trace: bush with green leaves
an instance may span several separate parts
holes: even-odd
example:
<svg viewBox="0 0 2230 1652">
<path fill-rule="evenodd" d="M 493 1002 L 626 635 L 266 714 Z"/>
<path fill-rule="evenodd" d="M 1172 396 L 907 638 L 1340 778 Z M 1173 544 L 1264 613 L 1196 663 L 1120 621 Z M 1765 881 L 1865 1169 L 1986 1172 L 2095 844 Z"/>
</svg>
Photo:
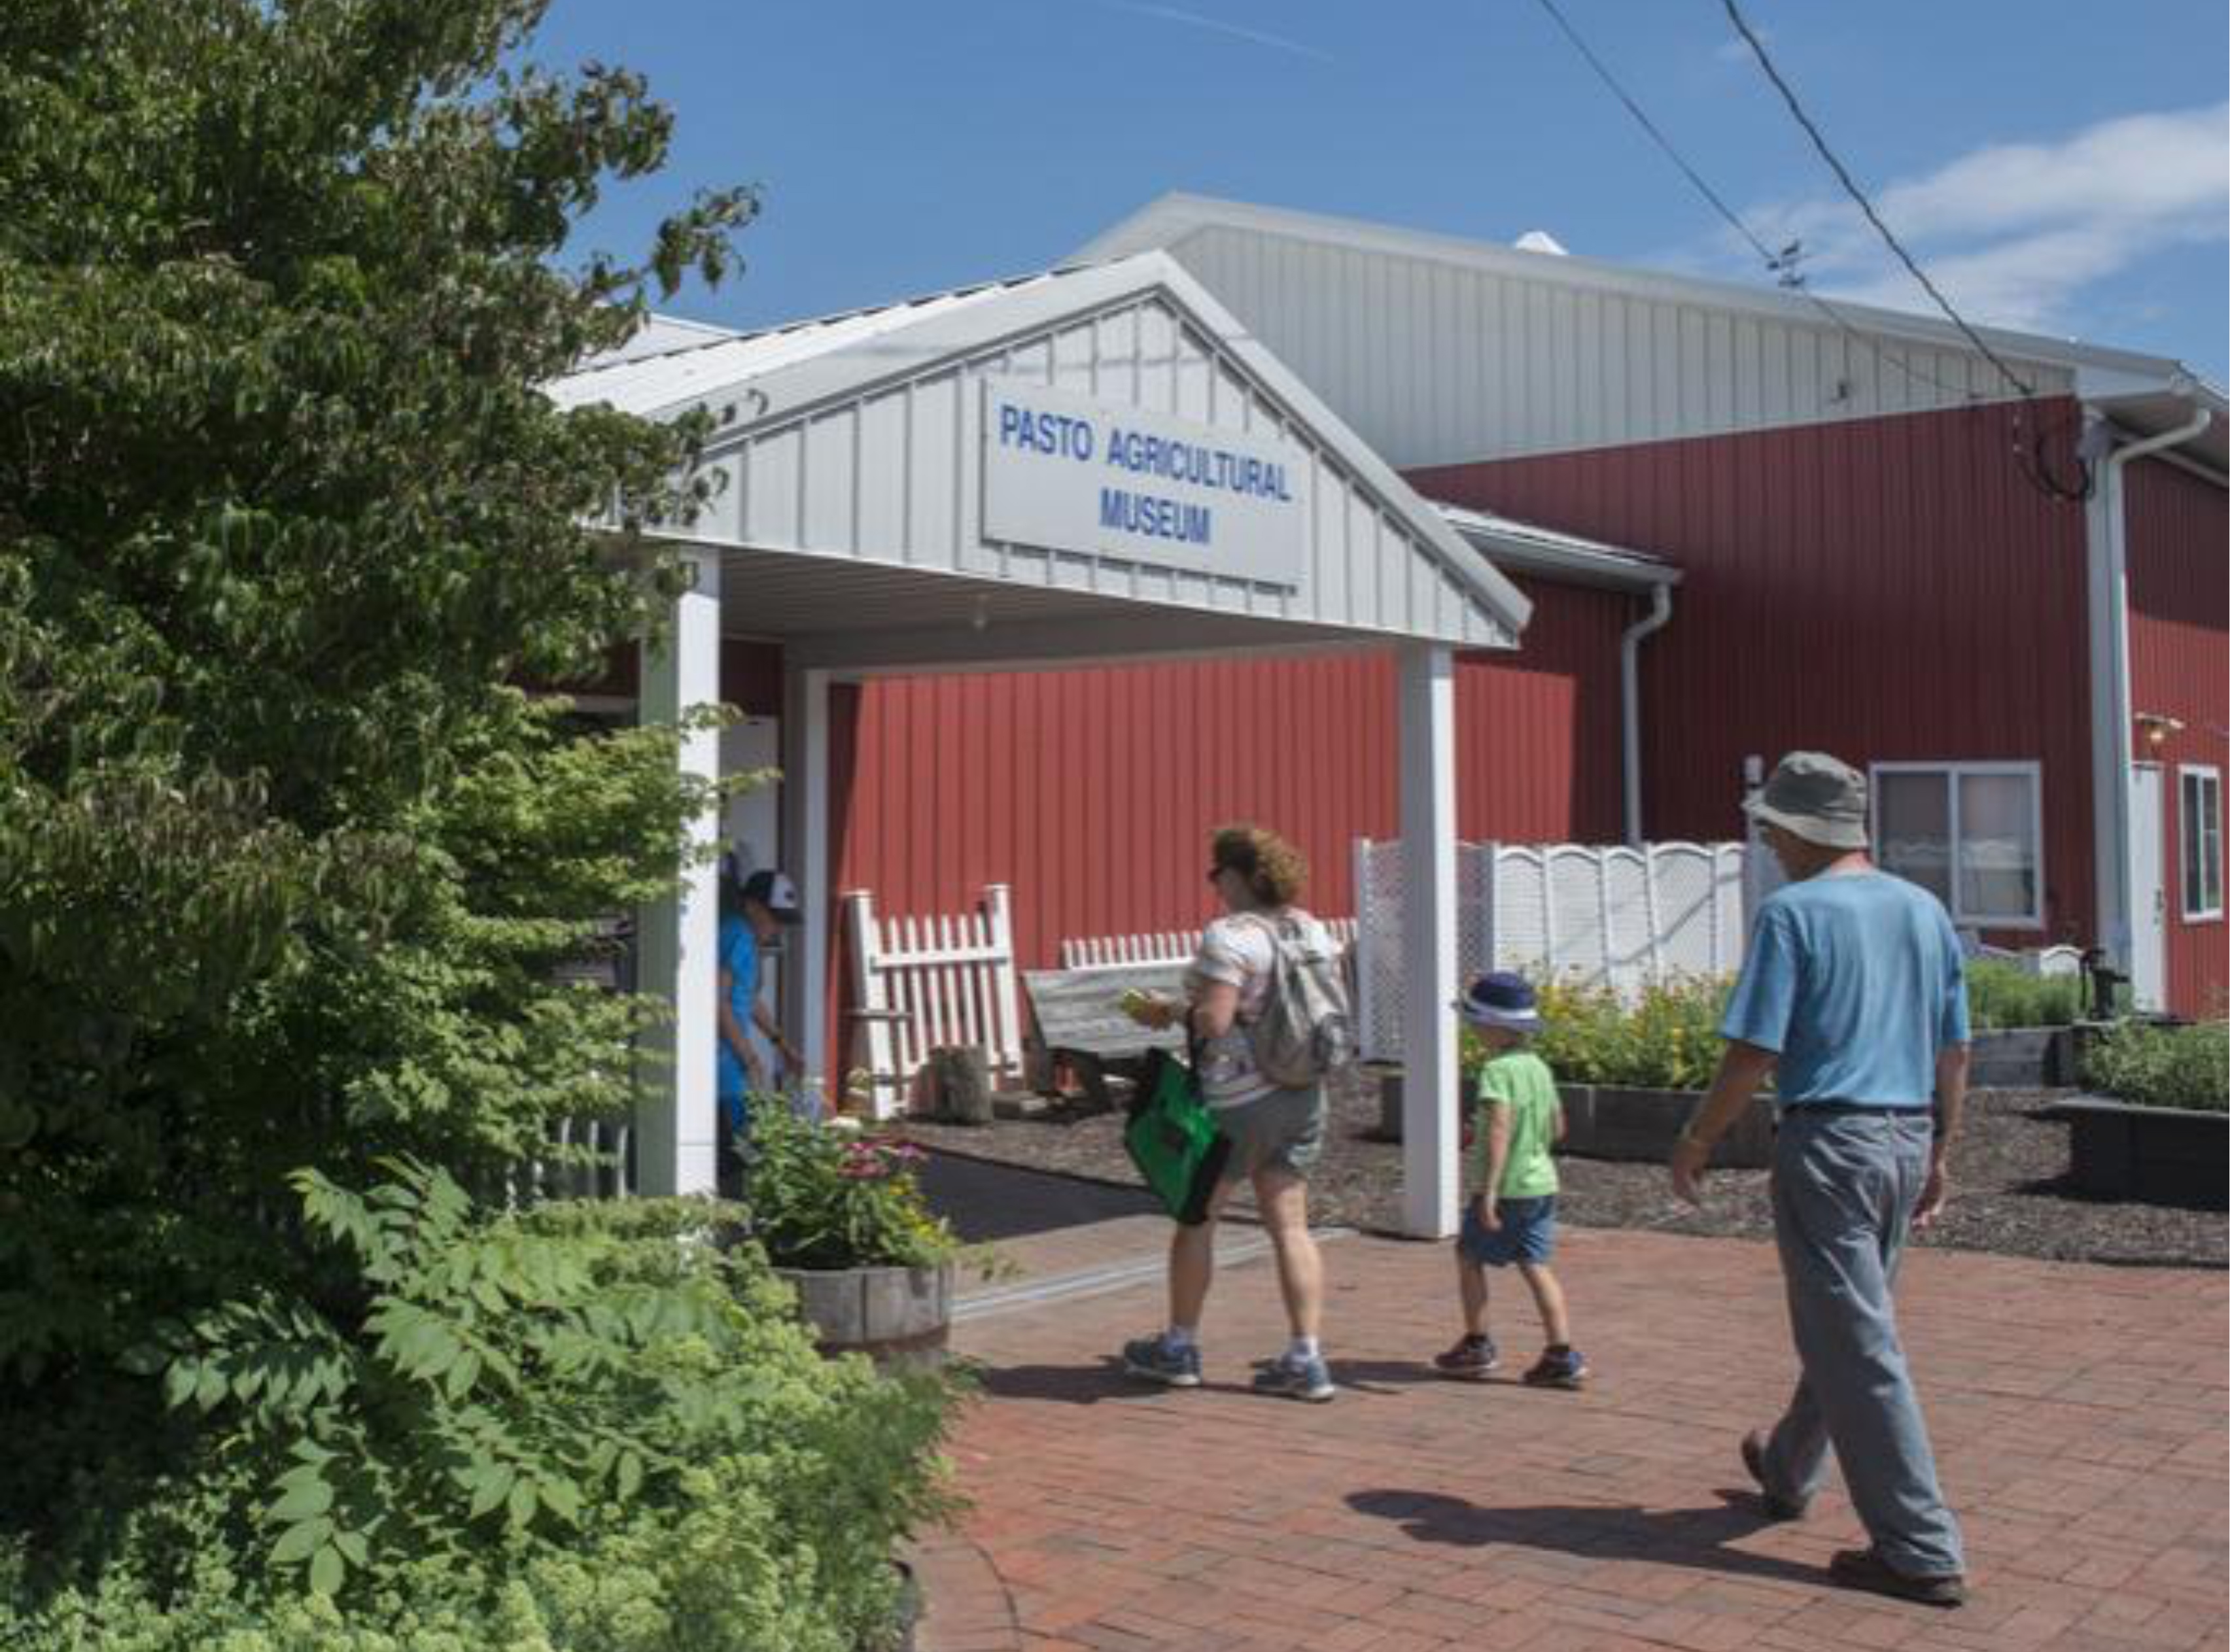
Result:
<svg viewBox="0 0 2230 1652">
<path fill-rule="evenodd" d="M 352 1186 L 390 1154 L 410 1154 L 482 1186 L 566 1115 L 621 1115 L 635 1103 L 642 1002 L 564 983 L 555 966 L 594 943 L 606 918 L 672 889 L 692 820 L 715 800 L 678 776 L 674 728 L 594 737 L 518 685 L 585 681 L 663 614 L 679 575 L 645 530 L 696 508 L 695 425 L 555 405 L 541 387 L 635 326 L 652 293 L 729 268 L 749 191 L 709 193 L 669 219 L 640 262 L 569 250 L 573 227 L 607 188 L 661 165 L 673 122 L 624 68 L 550 73 L 531 61 L 543 0 L 12 0 L 0 9 L 0 1527 L 35 1555 L 159 1517 L 129 1500 L 203 1458 L 216 1414 L 175 1413 L 121 1362 L 158 1319 L 317 1301 L 330 1262 L 302 1233 L 288 1180 L 306 1167 Z"/>
<path fill-rule="evenodd" d="M 1997 959 L 1980 958 L 1970 961 L 1965 969 L 1972 1028 L 1977 1032 L 2068 1025 L 2083 1018 L 2085 1012 L 2084 981 L 2080 975 L 2038 975 Z"/>
<path fill-rule="evenodd" d="M 2230 1111 L 2230 1024 L 2218 1019 L 2175 1027 L 2129 1020 L 2115 1025 L 2090 1046 L 2084 1061 L 2085 1081 L 2091 1089 L 2138 1105 L 2191 1110 Z"/>
<path fill-rule="evenodd" d="M 855 1652 L 889 1626 L 896 1585 L 886 1559 L 895 1540 L 946 1506 L 934 1456 L 949 1390 L 931 1376 L 879 1377 L 863 1360 L 822 1360 L 732 1207 L 692 1200 L 557 1205 L 516 1217 L 483 1218 L 445 1172 L 407 1165 L 362 1195 L 311 1172 L 298 1177 L 303 1217 L 327 1268 L 315 1296 L 256 1292 L 170 1325 L 135 1363 L 160 1378 L 171 1406 L 199 1419 L 197 1452 L 137 1504 L 114 1556 L 100 1567 L 69 1552 L 14 1554 L 16 1592 L 43 1600 L 20 1620 L 26 1646 L 61 1650 L 98 1625 L 106 1648 L 480 1647 L 623 1652 Z"/>
</svg>

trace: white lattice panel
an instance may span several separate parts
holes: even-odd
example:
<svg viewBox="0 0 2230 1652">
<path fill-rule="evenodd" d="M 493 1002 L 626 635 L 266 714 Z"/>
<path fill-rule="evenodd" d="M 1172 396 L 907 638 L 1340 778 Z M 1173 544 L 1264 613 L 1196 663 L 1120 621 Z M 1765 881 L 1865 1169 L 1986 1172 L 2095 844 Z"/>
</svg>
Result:
<svg viewBox="0 0 2230 1652">
<path fill-rule="evenodd" d="M 1654 982 L 1682 976 L 1731 974 L 1740 967 L 1745 929 L 1745 848 L 1740 844 L 1667 843 L 1634 848 L 1620 845 L 1458 845 L 1460 973 L 1466 979 L 1492 967 L 1611 988 L 1629 998 Z M 1365 1059 L 1399 1060 L 1402 1038 L 1402 845 L 1363 840 L 1356 850 L 1359 935 L 1356 963 Z"/>
</svg>

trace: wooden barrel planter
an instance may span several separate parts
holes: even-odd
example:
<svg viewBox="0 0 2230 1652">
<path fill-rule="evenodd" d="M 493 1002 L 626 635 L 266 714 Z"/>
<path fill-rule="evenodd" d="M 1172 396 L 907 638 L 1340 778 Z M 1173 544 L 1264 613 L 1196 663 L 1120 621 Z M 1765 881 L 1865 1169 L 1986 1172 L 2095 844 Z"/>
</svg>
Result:
<svg viewBox="0 0 2230 1652">
<path fill-rule="evenodd" d="M 796 1290 L 803 1315 L 815 1330 L 817 1345 L 824 1353 L 863 1353 L 880 1365 L 932 1369 L 944 1364 L 949 1343 L 955 1265 L 948 1261 L 921 1267 L 864 1267 L 840 1270 L 776 1269 L 777 1274 Z"/>
</svg>

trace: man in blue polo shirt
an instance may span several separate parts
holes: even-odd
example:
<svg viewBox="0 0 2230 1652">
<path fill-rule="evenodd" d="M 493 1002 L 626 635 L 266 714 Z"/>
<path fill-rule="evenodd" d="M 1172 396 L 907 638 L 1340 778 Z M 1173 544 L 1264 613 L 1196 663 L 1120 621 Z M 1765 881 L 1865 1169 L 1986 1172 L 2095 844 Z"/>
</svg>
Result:
<svg viewBox="0 0 2230 1652">
<path fill-rule="evenodd" d="M 1943 906 L 1919 886 L 1879 871 L 1868 857 L 1866 781 L 1853 769 L 1821 753 L 1789 755 L 1747 808 L 1792 881 L 1760 905 L 1745 962 L 1720 1027 L 1728 1045 L 1712 1089 L 1674 1149 L 1670 1169 L 1676 1193 L 1695 1204 L 1713 1142 L 1734 1123 L 1770 1072 L 1781 1107 L 1772 1178 L 1773 1211 L 1801 1378 L 1784 1417 L 1741 1442 L 1743 1459 L 1776 1518 L 1800 1519 L 1823 1475 L 1831 1443 L 1871 1546 L 1834 1553 L 1830 1570 L 1847 1585 L 1937 1606 L 1958 1606 L 1965 1597 L 1961 1532 L 1941 1495 L 1930 1446 L 1898 1333 L 1891 1294 L 1907 1234 L 1933 1220 L 1947 1197 L 1947 1161 L 1964 1100 L 1969 1036 L 1962 950 Z"/>
</svg>

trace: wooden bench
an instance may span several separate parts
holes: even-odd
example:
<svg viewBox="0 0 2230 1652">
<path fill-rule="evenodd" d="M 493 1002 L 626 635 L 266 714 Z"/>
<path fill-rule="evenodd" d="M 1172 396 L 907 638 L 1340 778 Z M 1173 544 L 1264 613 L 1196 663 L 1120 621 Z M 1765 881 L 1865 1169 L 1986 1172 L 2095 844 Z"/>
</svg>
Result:
<svg viewBox="0 0 2230 1652">
<path fill-rule="evenodd" d="M 1105 1080 L 1112 1071 L 1133 1077 L 1154 1049 L 1183 1051 L 1185 1035 L 1179 1025 L 1156 1032 L 1132 1020 L 1119 1006 L 1123 993 L 1136 989 L 1182 997 L 1186 962 L 1157 962 L 1062 970 L 1025 971 L 1022 978 L 1034 1022 L 1027 1039 L 1025 1069 L 1036 1090 L 1051 1094 L 1055 1064 L 1065 1061 L 1080 1077 L 1091 1104 L 1105 1109 L 1113 1104 Z"/>
</svg>

